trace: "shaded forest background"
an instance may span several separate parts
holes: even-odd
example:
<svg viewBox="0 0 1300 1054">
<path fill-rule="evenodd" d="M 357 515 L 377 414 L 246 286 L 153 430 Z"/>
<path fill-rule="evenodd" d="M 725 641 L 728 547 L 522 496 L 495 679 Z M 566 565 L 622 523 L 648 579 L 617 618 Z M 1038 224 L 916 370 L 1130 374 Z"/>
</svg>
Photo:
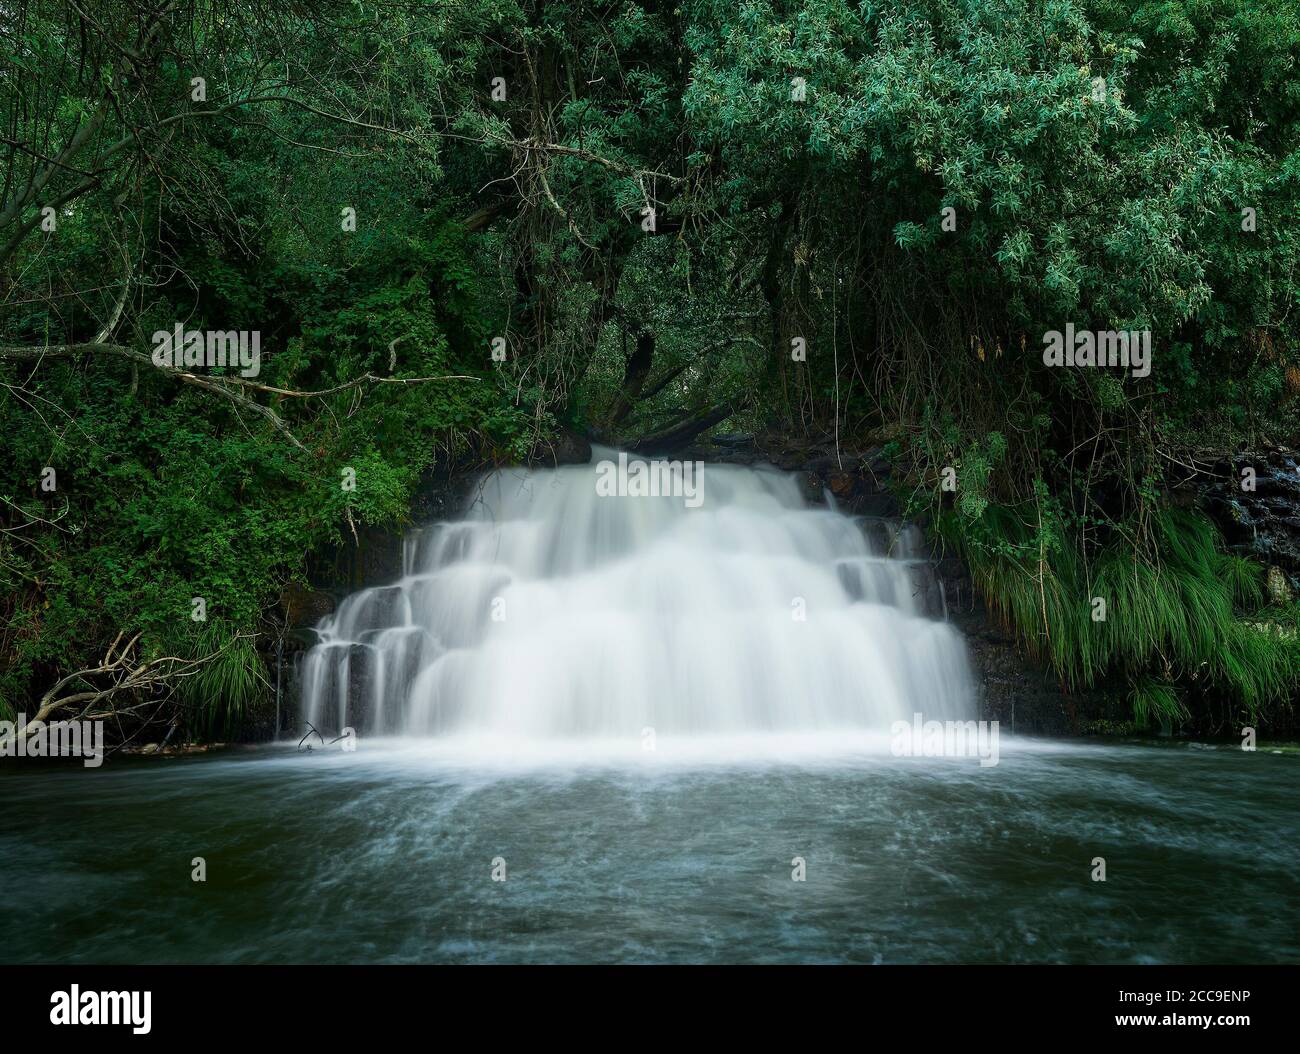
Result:
<svg viewBox="0 0 1300 1054">
<path fill-rule="evenodd" d="M 0 32 L 0 709 L 182 723 L 188 735 L 235 736 L 271 698 L 267 656 L 286 628 L 277 599 L 319 553 L 369 527 L 401 528 L 420 480 L 437 467 L 522 461 L 566 432 L 667 452 L 714 429 L 855 451 L 884 444 L 902 501 L 966 562 L 987 603 L 1069 690 L 1103 684 L 1132 725 L 1175 724 L 1213 709 L 1227 726 L 1283 721 L 1300 685 L 1300 606 L 1168 486 L 1226 453 L 1284 447 L 1299 435 L 1300 7 L 1292 0 L 1010 0 L 567 2 L 255 2 L 11 0 Z M 1043 333 L 1066 327 L 1152 331 L 1151 375 L 1043 366 Z M 150 334 L 174 327 L 260 331 L 261 373 L 155 366 Z M 1093 621 L 1095 596 L 1107 598 L 1108 620 Z"/>
</svg>

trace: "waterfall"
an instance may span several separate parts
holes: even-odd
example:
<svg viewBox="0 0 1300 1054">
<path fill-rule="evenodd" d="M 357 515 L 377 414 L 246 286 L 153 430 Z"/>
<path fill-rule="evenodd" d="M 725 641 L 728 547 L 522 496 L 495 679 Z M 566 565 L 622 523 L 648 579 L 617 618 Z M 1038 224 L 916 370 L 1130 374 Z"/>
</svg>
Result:
<svg viewBox="0 0 1300 1054">
<path fill-rule="evenodd" d="M 352 726 L 358 733 L 423 736 L 466 735 L 531 739 L 791 732 L 882 730 L 919 712 L 938 720 L 974 717 L 963 639 L 943 619 L 943 599 L 914 527 L 808 506 L 794 477 L 771 469 L 714 464 L 699 466 L 697 501 L 678 496 L 612 496 L 600 481 L 618 452 L 596 448 L 592 464 L 547 470 L 505 469 L 484 478 L 464 518 L 419 529 L 405 539 L 403 574 L 397 582 L 354 593 L 318 625 L 319 640 L 302 665 L 303 716 L 322 732 Z"/>
</svg>

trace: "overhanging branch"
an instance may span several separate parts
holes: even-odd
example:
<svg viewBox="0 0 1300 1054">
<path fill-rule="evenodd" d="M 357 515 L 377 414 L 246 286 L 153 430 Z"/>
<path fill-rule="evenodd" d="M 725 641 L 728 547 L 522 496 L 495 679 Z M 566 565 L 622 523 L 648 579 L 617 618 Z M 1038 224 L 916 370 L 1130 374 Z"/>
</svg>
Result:
<svg viewBox="0 0 1300 1054">
<path fill-rule="evenodd" d="M 307 449 L 292 433 L 283 419 L 273 410 L 246 395 L 245 391 L 256 391 L 287 398 L 320 398 L 370 385 L 389 384 L 404 385 L 452 380 L 476 381 L 480 379 L 469 375 L 447 375 L 410 378 L 382 377 L 368 372 L 347 382 L 330 388 L 310 391 L 281 388 L 256 382 L 246 378 L 195 374 L 189 371 L 155 363 L 150 355 L 138 350 L 120 345 L 100 342 L 38 347 L 0 347 L 0 361 L 33 362 L 39 364 L 47 360 L 70 358 L 88 354 L 114 356 L 154 369 L 182 383 L 218 394 L 237 406 L 261 416 L 301 451 Z"/>
</svg>

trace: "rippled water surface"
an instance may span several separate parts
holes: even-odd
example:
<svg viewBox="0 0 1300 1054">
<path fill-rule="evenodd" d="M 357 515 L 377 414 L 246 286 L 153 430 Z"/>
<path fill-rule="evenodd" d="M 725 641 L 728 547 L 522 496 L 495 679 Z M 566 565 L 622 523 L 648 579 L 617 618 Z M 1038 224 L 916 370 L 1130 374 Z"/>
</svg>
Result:
<svg viewBox="0 0 1300 1054">
<path fill-rule="evenodd" d="M 661 740 L 656 748 L 551 744 L 543 752 L 472 740 L 362 742 L 358 751 L 299 754 L 290 746 L 187 759 L 111 760 L 101 769 L 0 766 L 0 884 L 8 910 L 0 939 L 0 960 L 115 962 L 1107 962 L 1299 962 L 1300 766 L 1294 757 L 1223 749 L 1004 741 L 999 765 L 981 768 L 974 759 L 894 758 L 876 741 L 845 736 Z M 206 858 L 207 882 L 191 881 L 192 858 Z M 1107 882 L 1091 882 L 1092 860 L 1106 860 Z M 791 880 L 795 856 L 806 860 L 806 882 Z M 505 861 L 506 881 L 491 880 L 497 857 Z"/>
</svg>

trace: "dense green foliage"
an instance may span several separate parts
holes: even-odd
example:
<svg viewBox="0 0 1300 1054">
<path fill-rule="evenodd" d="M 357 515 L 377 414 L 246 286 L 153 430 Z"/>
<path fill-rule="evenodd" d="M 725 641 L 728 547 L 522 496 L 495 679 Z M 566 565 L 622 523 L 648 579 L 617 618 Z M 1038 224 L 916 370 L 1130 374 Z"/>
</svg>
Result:
<svg viewBox="0 0 1300 1054">
<path fill-rule="evenodd" d="M 93 16 L 58 0 L 36 0 L 1 30 L 0 110 L 9 132 L 0 216 L 0 498 L 0 699 L 35 700 L 61 675 L 94 662 L 119 632 L 142 633 L 142 655 L 220 656 L 180 687 L 197 731 L 221 729 L 267 694 L 260 650 L 280 630 L 274 600 L 311 556 L 364 526 L 402 523 L 421 475 L 441 459 L 518 460 L 562 423 L 607 440 L 668 449 L 714 426 L 861 450 L 885 442 L 908 500 L 966 559 L 989 602 L 1069 687 L 1109 685 L 1142 724 L 1211 708 L 1225 719 L 1271 720 L 1298 690 L 1296 643 L 1252 627 L 1295 619 L 1290 607 L 1264 610 L 1259 567 L 1227 553 L 1203 518 L 1172 506 L 1169 471 L 1205 455 L 1297 436 L 1300 183 L 1300 11 L 1294 0 L 908 0 L 882 5 L 835 0 L 381 3 L 97 5 Z M 92 344 L 149 352 L 150 334 L 180 321 L 188 328 L 261 331 L 263 388 L 197 385 L 102 347 L 33 359 L 29 349 Z M 1044 366 L 1043 334 L 1065 328 L 1151 331 L 1152 372 Z M 207 625 L 190 620 L 192 597 L 207 599 Z M 370 373 L 385 379 L 314 397 Z M 57 490 L 40 489 L 45 466 L 57 470 Z M 52 202 L 58 229 L 38 225 Z"/>
<path fill-rule="evenodd" d="M 1160 507 L 1150 528 L 1156 540 L 1149 551 L 1138 550 L 1129 541 L 1140 528 L 1130 522 L 1107 547 L 1091 553 L 1073 537 L 1054 535 L 1051 522 L 1025 523 L 1004 507 L 994 507 L 966 523 L 956 511 L 945 516 L 944 525 L 972 568 L 976 581 L 995 609 L 1020 632 L 1034 654 L 1050 663 L 1067 685 L 1092 687 L 1108 677 L 1126 677 L 1135 721 L 1143 727 L 1154 717 L 1169 725 L 1190 716 L 1177 685 L 1222 719 L 1243 716 L 1252 723 L 1267 715 L 1268 706 L 1290 698 L 1300 660 L 1296 638 L 1258 628 L 1238 614 L 1259 611 L 1264 601 L 1259 564 L 1219 551 L 1215 530 L 1200 514 Z"/>
</svg>

